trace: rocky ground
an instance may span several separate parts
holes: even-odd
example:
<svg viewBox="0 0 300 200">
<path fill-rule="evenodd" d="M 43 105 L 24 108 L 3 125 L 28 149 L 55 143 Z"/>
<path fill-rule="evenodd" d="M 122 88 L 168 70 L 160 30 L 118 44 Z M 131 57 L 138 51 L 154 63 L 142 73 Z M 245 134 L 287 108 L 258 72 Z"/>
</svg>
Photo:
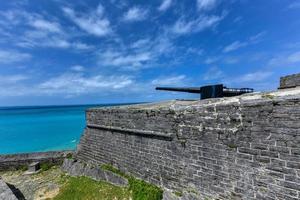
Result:
<svg viewBox="0 0 300 200">
<path fill-rule="evenodd" d="M 17 194 L 19 199 L 34 200 L 41 200 L 55 197 L 59 192 L 59 188 L 62 183 L 62 178 L 64 174 L 58 167 L 54 167 L 46 171 L 31 175 L 25 175 L 23 171 L 18 171 L 0 172 L 0 175 L 4 181 L 10 185 L 10 188 L 13 188 L 15 194 Z"/>
</svg>

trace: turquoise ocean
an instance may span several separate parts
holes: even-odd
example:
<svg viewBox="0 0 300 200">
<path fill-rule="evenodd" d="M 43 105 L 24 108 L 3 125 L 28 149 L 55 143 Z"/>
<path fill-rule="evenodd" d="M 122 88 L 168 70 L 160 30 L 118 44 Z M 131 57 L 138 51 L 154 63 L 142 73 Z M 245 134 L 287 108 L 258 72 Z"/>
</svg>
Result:
<svg viewBox="0 0 300 200">
<path fill-rule="evenodd" d="M 75 149 L 83 132 L 86 125 L 85 118 L 85 110 L 91 107 L 97 107 L 112 106 L 112 104 L 107 104 L 103 105 L 91 105 L 69 106 L 41 106 L 19 107 L 4 107 L 0 108 L 0 154 L 9 154 L 18 153 L 37 152 L 59 150 L 71 150 Z"/>
</svg>

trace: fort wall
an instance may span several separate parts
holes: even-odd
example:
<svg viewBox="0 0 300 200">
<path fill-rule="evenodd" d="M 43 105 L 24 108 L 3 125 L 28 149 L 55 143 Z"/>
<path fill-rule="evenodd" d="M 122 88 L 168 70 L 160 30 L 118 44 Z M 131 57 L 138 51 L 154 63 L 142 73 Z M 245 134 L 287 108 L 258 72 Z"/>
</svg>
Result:
<svg viewBox="0 0 300 200">
<path fill-rule="evenodd" d="M 106 108 L 88 109 L 87 114 L 87 126 L 78 146 L 76 155 L 77 159 L 99 165 L 104 164 L 110 164 L 123 171 L 172 191 L 190 192 L 198 199 L 212 198 L 213 199 L 300 199 L 300 87 L 290 89 L 283 89 L 273 92 L 248 94 L 237 97 L 210 99 L 199 101 L 171 101 L 154 104 L 147 104 Z"/>
</svg>

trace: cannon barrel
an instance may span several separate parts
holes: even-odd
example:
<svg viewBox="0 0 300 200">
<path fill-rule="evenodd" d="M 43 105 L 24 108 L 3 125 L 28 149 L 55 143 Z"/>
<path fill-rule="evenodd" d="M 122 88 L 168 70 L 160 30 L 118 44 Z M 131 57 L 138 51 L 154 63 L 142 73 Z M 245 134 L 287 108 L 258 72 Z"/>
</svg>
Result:
<svg viewBox="0 0 300 200">
<path fill-rule="evenodd" d="M 231 88 L 223 87 L 223 94 L 225 97 L 236 96 L 247 93 L 250 93 L 254 92 L 254 89 L 250 88 Z"/>
<path fill-rule="evenodd" d="M 168 91 L 183 92 L 192 93 L 201 94 L 201 99 L 213 98 L 224 97 L 230 97 L 239 95 L 247 93 L 252 93 L 254 90 L 251 88 L 228 88 L 224 86 L 222 85 L 224 84 L 218 84 L 216 85 L 211 85 L 199 87 L 156 87 L 156 90 L 163 90 Z"/>
<path fill-rule="evenodd" d="M 174 91 L 178 92 L 182 92 L 195 93 L 200 94 L 201 92 L 201 88 L 199 87 L 156 87 L 156 90 Z"/>
</svg>

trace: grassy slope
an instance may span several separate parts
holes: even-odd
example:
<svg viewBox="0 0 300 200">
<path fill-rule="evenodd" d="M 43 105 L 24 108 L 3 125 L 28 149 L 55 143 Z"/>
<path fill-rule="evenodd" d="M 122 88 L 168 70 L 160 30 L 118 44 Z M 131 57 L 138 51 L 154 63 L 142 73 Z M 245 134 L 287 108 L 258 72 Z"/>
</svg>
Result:
<svg viewBox="0 0 300 200">
<path fill-rule="evenodd" d="M 124 200 L 131 199 L 131 192 L 126 188 L 118 187 L 105 182 L 100 182 L 84 177 L 65 177 L 65 183 L 62 187 L 59 194 L 53 199 L 56 200 L 99 200 Z"/>
<path fill-rule="evenodd" d="M 54 200 L 100 200 L 125 200 L 129 199 L 136 200 L 162 200 L 163 193 L 160 188 L 156 186 L 139 179 L 132 177 L 109 165 L 104 165 L 101 167 L 105 170 L 108 170 L 127 178 L 129 183 L 129 187 L 120 187 L 112 185 L 106 182 L 96 181 L 86 177 L 71 177 L 64 174 L 61 178 L 61 184 L 62 186 L 58 196 L 55 197 Z"/>
<path fill-rule="evenodd" d="M 126 174 L 110 165 L 102 165 L 101 167 L 102 169 L 111 171 L 119 175 L 128 179 L 129 183 L 129 190 L 133 192 L 132 193 L 133 200 L 161 200 L 163 197 L 163 193 L 162 189 L 152 184 L 146 182 L 142 180 L 138 179 L 135 178 Z"/>
</svg>

